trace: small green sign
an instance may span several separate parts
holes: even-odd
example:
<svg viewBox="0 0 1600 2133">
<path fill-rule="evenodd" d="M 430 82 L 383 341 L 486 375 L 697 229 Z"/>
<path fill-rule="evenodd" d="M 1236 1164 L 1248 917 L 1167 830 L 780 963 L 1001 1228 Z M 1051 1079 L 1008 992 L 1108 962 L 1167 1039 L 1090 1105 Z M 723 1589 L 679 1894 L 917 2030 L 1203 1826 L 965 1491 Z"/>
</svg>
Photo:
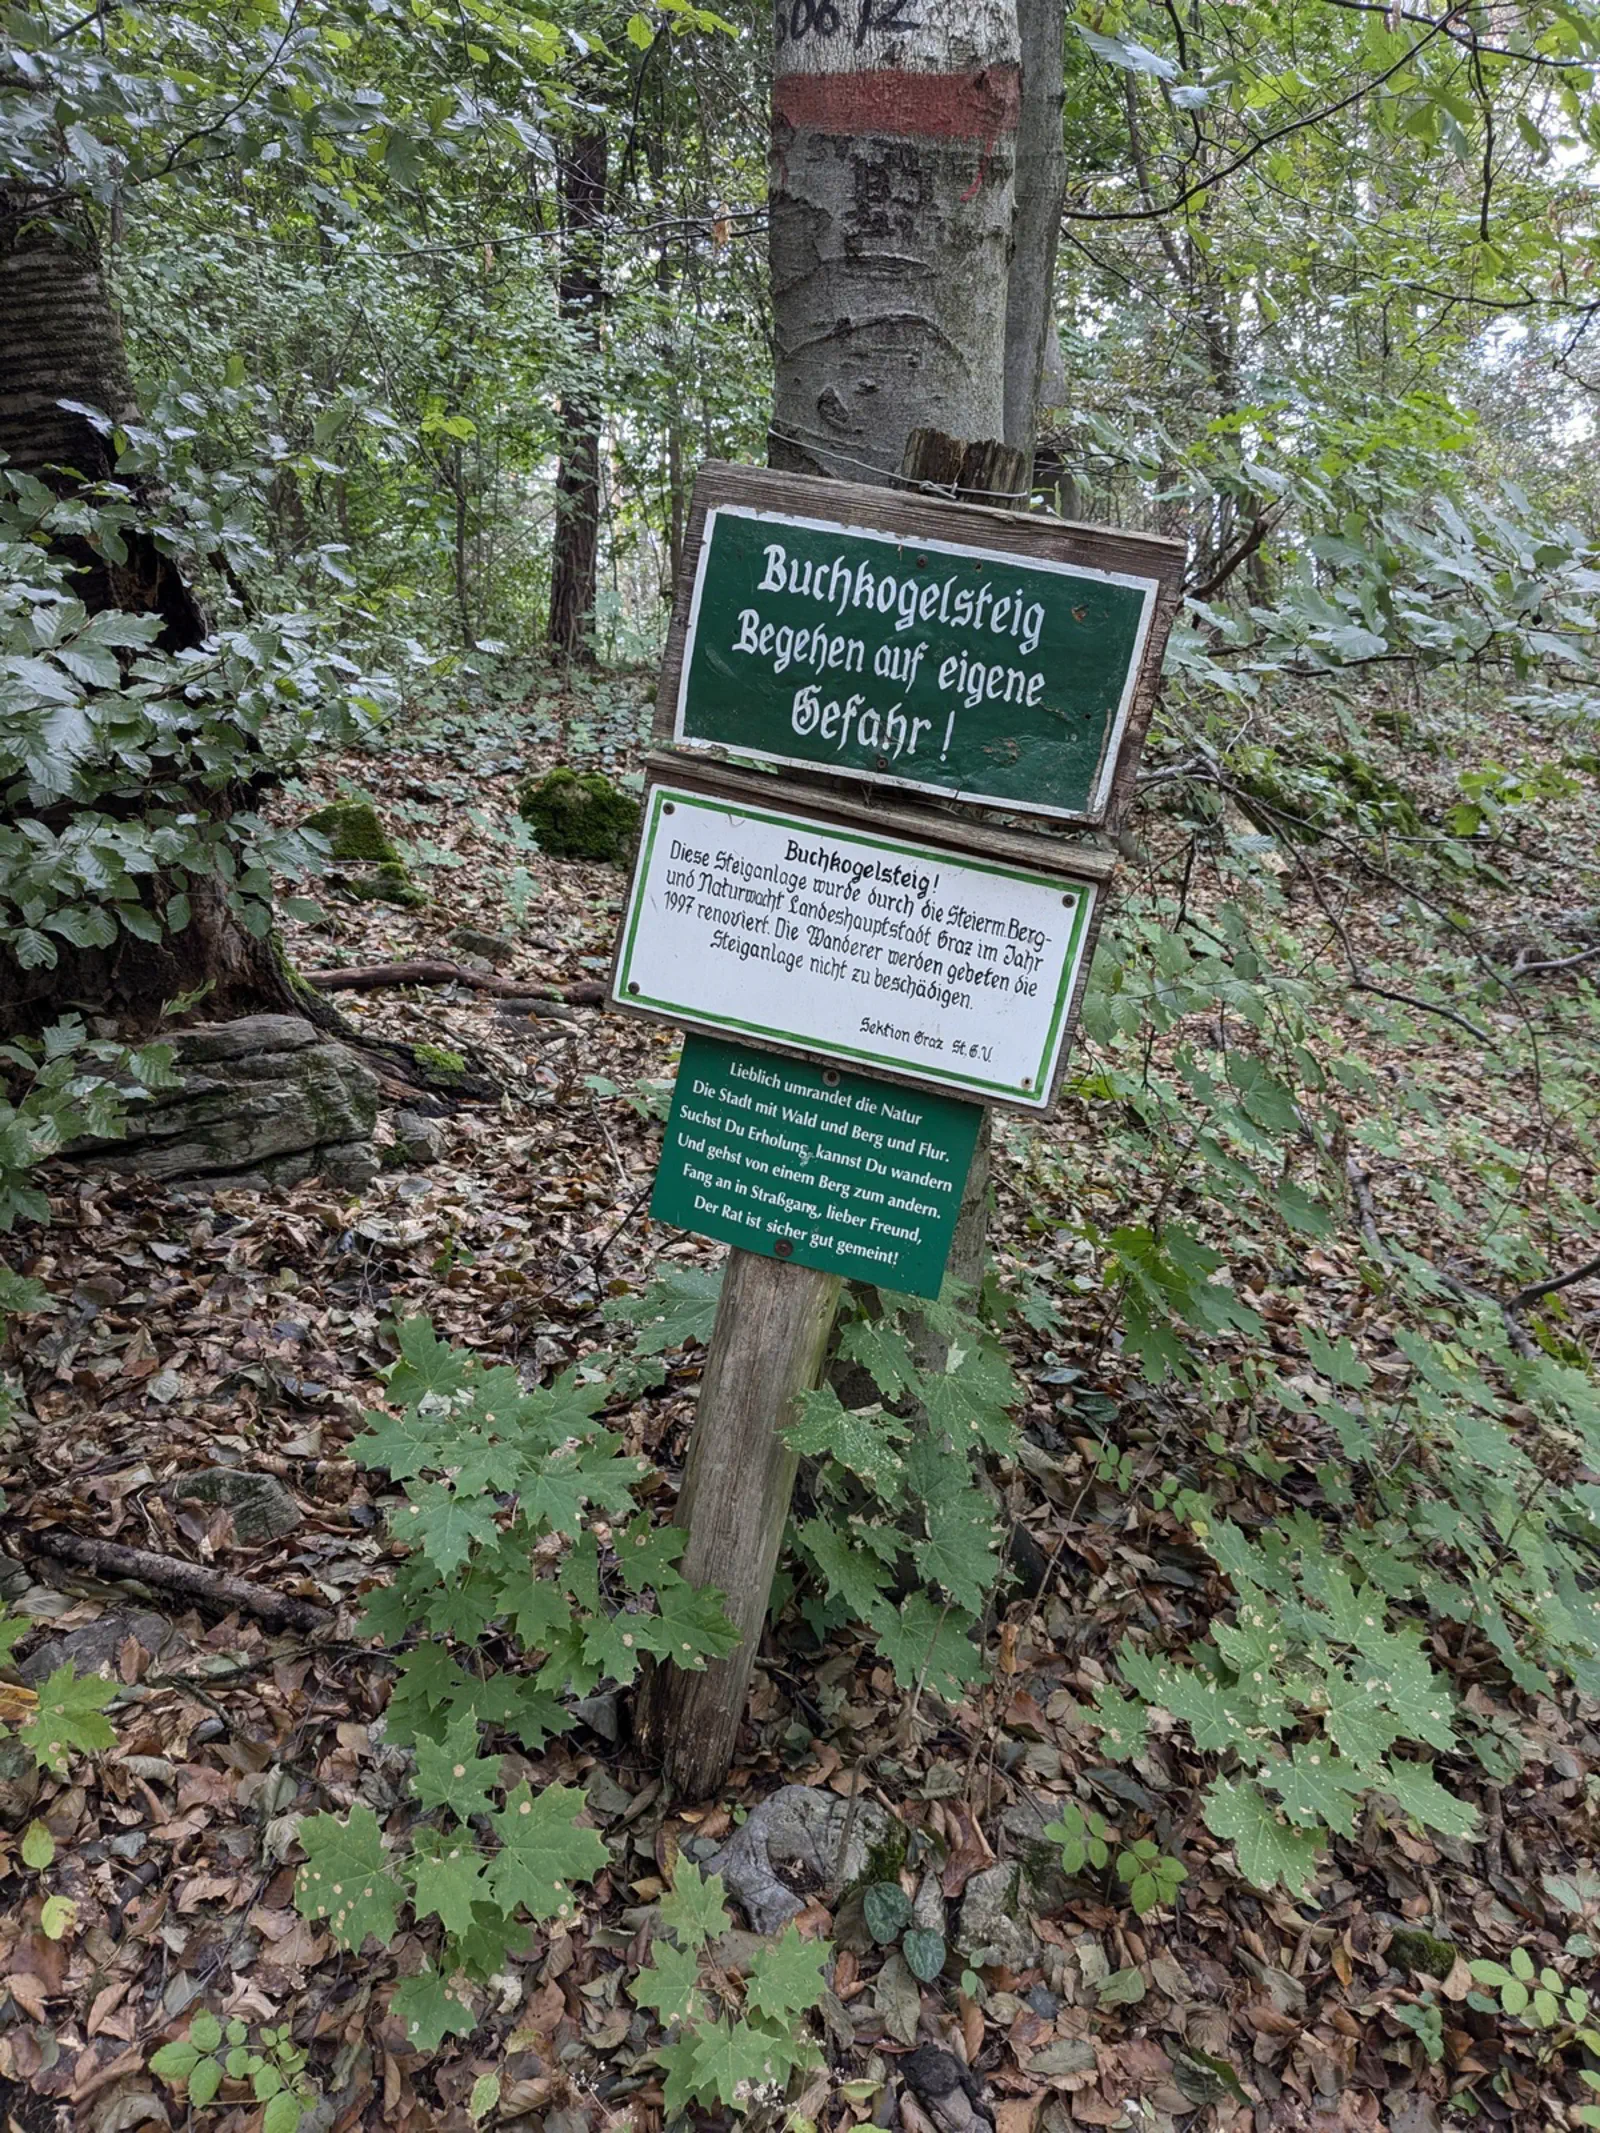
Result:
<svg viewBox="0 0 1600 2133">
<path fill-rule="evenodd" d="M 1036 556 L 1026 557 L 738 505 L 717 505 L 707 513 L 679 678 L 673 737 L 683 746 L 711 746 L 767 762 L 822 767 L 881 782 L 1066 818 L 1096 817 L 1105 807 L 1155 610 L 1157 580 Z"/>
<path fill-rule="evenodd" d="M 978 1106 L 690 1034 L 686 1039 L 651 1205 L 654 1219 L 771 1257 L 926 1297 L 939 1293 L 982 1113 Z"/>
</svg>

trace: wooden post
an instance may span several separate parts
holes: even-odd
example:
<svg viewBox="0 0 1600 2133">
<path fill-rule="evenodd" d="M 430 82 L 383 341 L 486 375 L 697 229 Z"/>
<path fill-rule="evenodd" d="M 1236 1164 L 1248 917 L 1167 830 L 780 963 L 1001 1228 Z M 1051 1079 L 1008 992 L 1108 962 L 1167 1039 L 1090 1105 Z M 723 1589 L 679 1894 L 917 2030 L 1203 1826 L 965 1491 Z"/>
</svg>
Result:
<svg viewBox="0 0 1600 2133">
<path fill-rule="evenodd" d="M 742 1640 L 735 1652 L 695 1673 L 660 1664 L 642 1689 L 635 1711 L 635 1735 L 682 1794 L 695 1799 L 713 1793 L 728 1775 L 762 1630 L 798 1462 L 779 1434 L 794 1418 L 796 1396 L 819 1382 L 841 1287 L 840 1278 L 734 1248 L 727 1264 L 675 1521 L 690 1537 L 679 1568 L 692 1584 L 719 1587 Z"/>
<path fill-rule="evenodd" d="M 779 1433 L 794 1417 L 796 1396 L 817 1386 L 822 1373 L 841 1286 L 840 1278 L 734 1248 L 727 1262 L 675 1523 L 690 1534 L 679 1568 L 692 1585 L 718 1587 L 742 1640 L 736 1651 L 696 1673 L 658 1664 L 640 1689 L 633 1712 L 636 1739 L 683 1795 L 697 1799 L 718 1790 L 730 1768 L 785 1527 L 798 1462 Z M 904 482 L 935 484 L 965 501 L 998 502 L 1011 495 L 1024 506 L 1029 470 L 1025 455 L 997 441 L 963 442 L 929 427 L 908 436 L 901 467 Z M 989 1125 L 985 1114 L 958 1222 L 951 1269 L 970 1283 L 980 1278 L 987 1220 Z M 923 1329 L 917 1344 L 939 1368 L 949 1345 Z"/>
</svg>

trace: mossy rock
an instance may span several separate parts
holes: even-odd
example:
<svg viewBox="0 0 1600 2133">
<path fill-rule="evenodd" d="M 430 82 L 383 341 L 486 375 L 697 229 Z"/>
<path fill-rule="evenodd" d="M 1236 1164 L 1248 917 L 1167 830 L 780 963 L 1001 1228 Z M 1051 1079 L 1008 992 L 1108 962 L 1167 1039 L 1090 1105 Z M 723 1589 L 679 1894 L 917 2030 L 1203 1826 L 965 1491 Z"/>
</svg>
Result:
<svg viewBox="0 0 1600 2133">
<path fill-rule="evenodd" d="M 405 908 L 419 907 L 428 903 L 427 894 L 410 876 L 399 861 L 381 864 L 366 874 L 344 878 L 342 885 L 347 893 L 359 900 L 381 902 Z"/>
<path fill-rule="evenodd" d="M 333 803 L 307 818 L 302 827 L 321 833 L 329 841 L 333 860 L 401 867 L 400 855 L 384 829 L 375 808 L 366 801 L 343 801 Z"/>
<path fill-rule="evenodd" d="M 640 803 L 599 772 L 580 773 L 563 765 L 549 772 L 543 779 L 526 783 L 518 794 L 518 812 L 535 829 L 541 850 L 550 856 L 622 863 L 628 858 L 637 835 L 641 813 Z"/>
<path fill-rule="evenodd" d="M 1443 1980 L 1449 1975 L 1458 1958 L 1458 1950 L 1455 1944 L 1422 1928 L 1396 1928 L 1391 1937 L 1387 1956 L 1392 1966 Z"/>
</svg>

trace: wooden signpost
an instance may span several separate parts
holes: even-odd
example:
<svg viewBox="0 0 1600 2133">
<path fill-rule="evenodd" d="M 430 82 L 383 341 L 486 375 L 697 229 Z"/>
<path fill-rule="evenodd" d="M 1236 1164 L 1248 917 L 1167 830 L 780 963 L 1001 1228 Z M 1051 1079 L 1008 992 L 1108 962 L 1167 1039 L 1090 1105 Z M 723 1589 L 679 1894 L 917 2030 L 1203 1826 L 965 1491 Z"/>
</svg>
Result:
<svg viewBox="0 0 1600 2133">
<path fill-rule="evenodd" d="M 1184 564 L 1181 544 L 920 496 L 720 464 L 700 473 L 660 688 L 641 842 L 610 982 L 614 1007 L 683 1025 L 687 1038 L 652 1207 L 657 1218 L 732 1243 L 676 1518 L 688 1531 L 683 1574 L 722 1589 L 742 1640 L 738 1651 L 693 1676 L 658 1668 L 638 1700 L 636 1730 L 683 1791 L 699 1795 L 722 1782 L 742 1713 L 795 1472 L 781 1432 L 822 1369 L 842 1276 L 921 1296 L 938 1294 L 986 1104 L 1043 1114 L 1055 1099 L 1115 860 L 1097 831 L 1115 823 L 1131 787 Z"/>
</svg>

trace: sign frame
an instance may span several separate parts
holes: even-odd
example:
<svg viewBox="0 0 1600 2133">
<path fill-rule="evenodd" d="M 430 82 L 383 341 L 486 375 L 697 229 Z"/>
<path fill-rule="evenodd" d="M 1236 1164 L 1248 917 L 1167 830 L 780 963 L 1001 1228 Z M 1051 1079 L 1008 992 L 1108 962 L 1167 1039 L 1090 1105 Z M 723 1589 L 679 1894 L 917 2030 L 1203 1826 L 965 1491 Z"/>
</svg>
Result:
<svg viewBox="0 0 1600 2133">
<path fill-rule="evenodd" d="M 1041 817 L 1063 825 L 1098 826 L 1121 813 L 1154 706 L 1161 654 L 1180 595 L 1186 553 L 1181 543 L 1156 535 L 1114 532 L 1029 513 L 720 462 L 708 462 L 697 474 L 657 696 L 653 733 L 656 743 L 711 762 L 780 764 L 798 775 L 896 791 L 1005 816 Z M 694 645 L 712 548 L 708 533 L 714 513 L 854 536 L 869 542 L 911 545 L 946 557 L 993 556 L 1045 571 L 1071 573 L 1102 584 L 1137 585 L 1146 591 L 1137 639 L 1115 715 L 1106 728 L 1087 806 L 1075 809 L 903 776 L 856 762 L 827 762 L 695 736 L 685 730 Z"/>
<path fill-rule="evenodd" d="M 648 757 L 642 841 L 631 879 L 607 990 L 611 1009 L 702 1031 L 714 1037 L 926 1092 L 931 1089 L 968 1102 L 1043 1117 L 1053 1108 L 1066 1064 L 1106 902 L 1104 889 L 1114 870 L 1115 855 L 1098 847 L 1064 843 L 1060 838 L 991 831 L 959 818 L 854 803 L 829 797 L 786 779 L 691 767 L 681 756 Z M 786 817 L 817 831 L 947 859 L 952 866 L 1024 877 L 1064 892 L 1081 891 L 1087 906 L 1076 925 L 1069 960 L 1056 995 L 1037 1090 L 958 1075 L 932 1059 L 925 1071 L 855 1049 L 709 1013 L 643 990 L 643 980 L 632 976 L 632 959 L 648 872 L 648 842 L 657 823 L 656 802 L 679 793 L 734 812 Z"/>
</svg>

